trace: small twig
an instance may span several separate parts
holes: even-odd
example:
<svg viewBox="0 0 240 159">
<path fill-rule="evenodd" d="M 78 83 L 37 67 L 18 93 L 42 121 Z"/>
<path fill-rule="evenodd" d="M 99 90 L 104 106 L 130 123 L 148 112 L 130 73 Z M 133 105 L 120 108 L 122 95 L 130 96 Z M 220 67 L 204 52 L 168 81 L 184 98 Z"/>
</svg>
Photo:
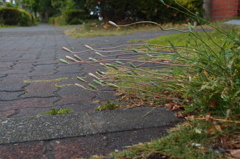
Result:
<svg viewBox="0 0 240 159">
<path fill-rule="evenodd" d="M 164 65 L 178 66 L 191 67 L 196 67 L 198 66 L 191 65 L 179 64 L 175 63 L 171 63 L 161 62 L 157 60 L 152 60 L 148 61 L 138 60 L 124 59 L 117 59 L 120 61 L 129 61 L 133 62 L 146 63 L 152 63 Z M 116 59 L 103 59 L 105 60 L 101 60 L 101 62 L 106 61 L 116 61 Z"/>
<path fill-rule="evenodd" d="M 228 118 L 232 117 L 236 117 L 240 116 L 240 114 L 236 114 L 238 115 L 233 115 Z"/>
<path fill-rule="evenodd" d="M 154 107 L 144 115 L 141 117 L 144 117 L 148 115 L 150 113 L 155 109 L 158 107 L 156 106 Z"/>
<path fill-rule="evenodd" d="M 166 31 L 173 30 L 178 31 L 184 33 L 189 33 L 189 31 L 185 31 L 174 28 L 165 29 L 161 27 L 158 23 L 150 21 L 138 21 L 140 22 L 135 22 L 130 24 L 122 25 L 117 25 L 117 24 L 113 26 L 121 27 L 121 26 L 125 27 L 137 24 L 145 24 L 145 23 L 157 25 L 162 31 Z M 114 23 L 110 21 L 109 21 L 110 24 Z"/>
</svg>

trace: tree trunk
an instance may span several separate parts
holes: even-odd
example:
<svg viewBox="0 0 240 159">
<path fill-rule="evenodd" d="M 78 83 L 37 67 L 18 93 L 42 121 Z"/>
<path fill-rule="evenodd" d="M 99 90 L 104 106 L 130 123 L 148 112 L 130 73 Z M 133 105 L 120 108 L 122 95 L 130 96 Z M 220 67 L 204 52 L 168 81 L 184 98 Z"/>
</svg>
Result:
<svg viewBox="0 0 240 159">
<path fill-rule="evenodd" d="M 3 0 L 3 5 L 5 8 L 6 4 L 6 0 Z"/>
<path fill-rule="evenodd" d="M 47 24 L 49 16 L 49 15 L 48 11 L 45 11 L 44 23 L 45 21 Z"/>
<path fill-rule="evenodd" d="M 203 0 L 203 7 L 205 11 L 204 16 L 204 18 L 208 20 L 209 19 L 211 18 L 211 0 Z"/>
</svg>

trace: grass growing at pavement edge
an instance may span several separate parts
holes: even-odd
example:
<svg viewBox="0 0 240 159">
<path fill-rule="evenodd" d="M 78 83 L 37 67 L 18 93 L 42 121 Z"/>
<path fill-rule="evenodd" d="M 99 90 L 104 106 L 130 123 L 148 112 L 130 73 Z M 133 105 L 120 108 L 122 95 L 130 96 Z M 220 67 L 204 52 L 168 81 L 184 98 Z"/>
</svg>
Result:
<svg viewBox="0 0 240 159">
<path fill-rule="evenodd" d="M 140 104 L 159 105 L 163 105 L 169 109 L 178 110 L 177 117 L 184 117 L 186 121 L 172 129 L 168 135 L 156 141 L 129 147 L 124 152 L 114 153 L 110 156 L 117 158 L 211 158 L 228 158 L 226 157 L 240 158 L 240 141 L 239 137 L 240 131 L 239 129 L 240 121 L 240 45 L 239 28 L 231 28 L 227 30 L 217 27 L 207 22 L 196 14 L 191 15 L 195 20 L 194 24 L 189 23 L 189 30 L 180 30 L 181 34 L 166 36 L 151 40 L 145 46 L 126 50 L 117 50 L 122 55 L 127 55 L 126 58 L 122 58 L 115 59 L 106 53 L 111 51 L 96 49 L 86 45 L 88 49 L 94 51 L 98 56 L 83 60 L 77 56 L 65 58 L 69 61 L 78 63 L 95 64 L 103 67 L 103 69 L 98 68 L 95 73 L 88 73 L 94 79 L 91 81 L 85 81 L 80 78 L 81 84 L 76 83 L 75 86 L 91 91 L 99 92 L 104 91 L 103 87 L 112 88 L 112 91 L 117 91 L 120 98 L 124 100 L 139 102 Z M 204 31 L 200 33 L 196 31 L 196 24 L 207 23 L 215 32 L 206 32 L 202 26 L 198 26 Z M 175 28 L 166 29 L 154 22 L 149 23 L 155 24 L 163 30 L 179 30 Z M 108 22 L 118 29 L 120 26 L 112 22 Z M 70 49 L 64 48 L 64 50 L 73 53 Z M 130 59 L 127 54 L 133 54 Z M 107 72 L 103 72 L 104 68 Z"/>
<path fill-rule="evenodd" d="M 222 130 L 211 122 L 207 122 L 203 121 L 194 120 L 192 121 L 188 121 L 183 123 L 176 126 L 170 130 L 168 135 L 160 139 L 156 140 L 152 142 L 145 143 L 141 143 L 130 147 L 126 150 L 118 153 L 112 153 L 111 156 L 118 158 L 130 158 L 128 159 L 137 158 L 189 158 L 225 158 L 224 152 L 224 148 L 227 149 L 234 146 L 234 140 L 232 140 L 230 136 L 234 136 L 234 132 L 239 131 L 239 127 L 235 124 L 232 124 L 230 128 L 229 124 L 226 129 Z M 219 141 L 225 142 L 221 144 Z"/>
<path fill-rule="evenodd" d="M 70 30 L 67 30 L 66 29 L 65 34 L 70 36 L 73 38 L 93 37 L 100 36 L 108 36 L 121 35 L 125 35 L 140 32 L 158 31 L 159 29 L 158 27 L 150 24 L 144 24 L 132 26 L 127 28 L 121 27 L 117 28 L 112 26 L 107 23 L 106 24 L 102 22 L 88 22 L 84 24 L 76 27 Z M 174 24 L 176 25 L 170 24 L 162 24 L 166 27 L 170 27 L 187 28 L 187 25 L 185 24 Z"/>
<path fill-rule="evenodd" d="M 223 158 L 236 155 L 235 151 L 239 150 L 239 118 L 239 71 L 239 46 L 237 37 L 238 29 L 234 28 L 226 32 L 217 31 L 206 33 L 191 32 L 182 34 L 170 35 L 156 38 L 148 41 L 148 45 L 144 46 L 145 50 L 141 47 L 133 50 L 136 54 L 140 54 L 136 59 L 138 63 L 134 63 L 130 60 L 126 62 L 122 60 L 116 61 L 116 59 L 110 60 L 116 62 L 108 63 L 104 63 L 104 59 L 97 59 L 89 58 L 92 63 L 102 62 L 109 71 L 105 72 L 99 70 L 94 82 L 90 85 L 112 86 L 120 92 L 122 100 L 128 98 L 131 103 L 133 99 L 141 105 L 143 101 L 156 106 L 156 101 L 166 105 L 170 105 L 170 109 L 179 109 L 183 116 L 188 120 L 177 126 L 164 138 L 148 143 L 133 146 L 122 152 L 111 154 L 116 158 L 149 158 L 153 157 L 190 158 Z M 158 69 L 141 68 L 139 65 L 149 60 L 153 63 L 167 64 L 162 68 Z M 182 37 L 190 39 L 184 43 L 182 41 L 174 41 L 169 44 L 170 39 L 179 39 Z M 166 53 L 159 53 L 167 43 L 171 46 L 165 47 Z M 93 86 L 94 90 L 101 91 L 97 86 Z M 149 55 L 143 58 L 143 51 Z M 175 99 L 167 100 L 163 101 L 166 97 Z M 106 55 L 98 52 L 103 57 Z M 82 84 L 80 87 L 85 88 Z M 158 96 L 162 95 L 163 99 Z M 143 60 L 139 62 L 139 58 Z"/>
<path fill-rule="evenodd" d="M 116 158 L 193 158 L 216 158 L 239 157 L 240 142 L 239 99 L 239 74 L 240 70 L 239 63 L 239 43 L 237 35 L 239 32 L 239 28 L 233 28 L 225 32 L 214 30 L 213 32 L 205 33 L 192 32 L 158 37 L 155 39 L 148 40 L 148 44 L 132 50 L 135 54 L 137 63 L 131 59 L 128 61 L 111 59 L 112 63 L 105 63 L 104 58 L 109 58 L 98 50 L 98 55 L 101 55 L 101 59 L 89 58 L 90 63 L 100 63 L 109 71 L 105 72 L 98 70 L 96 72 L 97 76 L 90 74 L 95 80 L 91 85 L 95 84 L 93 91 L 101 91 L 97 85 L 102 86 L 113 86 L 119 93 L 122 100 L 128 99 L 130 105 L 140 106 L 144 104 L 153 105 L 161 105 L 169 108 L 173 110 L 178 109 L 187 120 L 169 131 L 169 135 L 153 142 L 143 143 L 129 147 L 124 151 L 112 154 L 108 156 L 99 156 L 99 158 L 106 158 L 110 156 Z M 164 64 L 164 67 L 160 66 L 152 67 L 153 69 L 139 67 L 148 61 L 152 63 L 156 63 Z M 82 85 L 76 84 L 84 89 L 93 90 Z M 166 53 L 159 52 L 164 48 Z M 96 51 L 92 47 L 90 50 Z M 166 98 L 172 98 L 176 98 L 164 100 Z M 181 40 L 173 40 L 184 38 Z M 87 82 L 86 86 L 90 85 Z"/>
</svg>

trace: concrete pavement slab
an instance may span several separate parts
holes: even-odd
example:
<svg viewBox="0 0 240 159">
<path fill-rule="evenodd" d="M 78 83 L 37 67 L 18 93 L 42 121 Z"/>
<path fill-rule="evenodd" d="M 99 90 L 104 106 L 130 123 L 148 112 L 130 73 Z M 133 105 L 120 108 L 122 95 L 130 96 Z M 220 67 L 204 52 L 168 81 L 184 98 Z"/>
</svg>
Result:
<svg viewBox="0 0 240 159">
<path fill-rule="evenodd" d="M 125 146 L 131 146 L 131 145 L 150 141 L 158 138 L 166 134 L 166 130 L 172 125 L 163 126 L 156 128 L 152 128 L 144 129 L 129 131 L 118 132 L 103 134 L 90 135 L 79 137 L 59 139 L 54 140 L 34 141 L 29 142 L 21 143 L 8 144 L 0 145 L 0 159 L 14 159 L 18 158 L 25 159 L 32 158 L 36 159 L 40 158 L 45 159 L 62 159 L 89 158 L 93 155 L 106 155 L 114 151 L 118 151 L 124 149 Z"/>
<path fill-rule="evenodd" d="M 172 123 L 180 120 L 174 117 L 173 112 L 167 111 L 163 108 L 157 108 L 153 110 L 148 107 L 140 107 L 142 108 L 124 109 L 114 110 L 110 111 L 96 112 L 89 112 L 91 113 L 84 112 L 74 113 L 63 115 L 53 115 L 33 117 L 29 117 L 17 119 L 4 119 L 0 120 L 0 144 L 10 143 L 31 141 L 42 140 L 46 140 L 70 137 L 74 137 L 94 134 L 103 133 L 117 132 L 122 131 L 156 127 L 168 125 Z"/>
</svg>

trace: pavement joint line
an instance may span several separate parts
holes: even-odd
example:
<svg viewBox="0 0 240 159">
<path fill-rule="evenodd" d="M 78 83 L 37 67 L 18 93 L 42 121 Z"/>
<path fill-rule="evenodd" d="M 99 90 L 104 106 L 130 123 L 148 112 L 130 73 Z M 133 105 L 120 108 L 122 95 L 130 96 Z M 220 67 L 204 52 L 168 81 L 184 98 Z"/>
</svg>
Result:
<svg viewBox="0 0 240 159">
<path fill-rule="evenodd" d="M 181 121 L 180 119 L 174 116 L 174 112 L 165 110 L 165 108 L 161 107 L 157 108 L 150 112 L 147 116 L 142 117 L 152 109 L 152 107 L 137 107 L 139 108 L 125 109 L 120 109 L 108 111 L 84 112 L 73 113 L 61 115 L 55 115 L 39 116 L 19 118 L 10 118 L 0 119 L 0 144 L 13 143 L 32 141 L 43 140 L 49 140 L 62 138 L 75 137 L 97 134 L 116 132 L 149 128 L 164 126 L 169 125 L 173 123 Z"/>
</svg>

